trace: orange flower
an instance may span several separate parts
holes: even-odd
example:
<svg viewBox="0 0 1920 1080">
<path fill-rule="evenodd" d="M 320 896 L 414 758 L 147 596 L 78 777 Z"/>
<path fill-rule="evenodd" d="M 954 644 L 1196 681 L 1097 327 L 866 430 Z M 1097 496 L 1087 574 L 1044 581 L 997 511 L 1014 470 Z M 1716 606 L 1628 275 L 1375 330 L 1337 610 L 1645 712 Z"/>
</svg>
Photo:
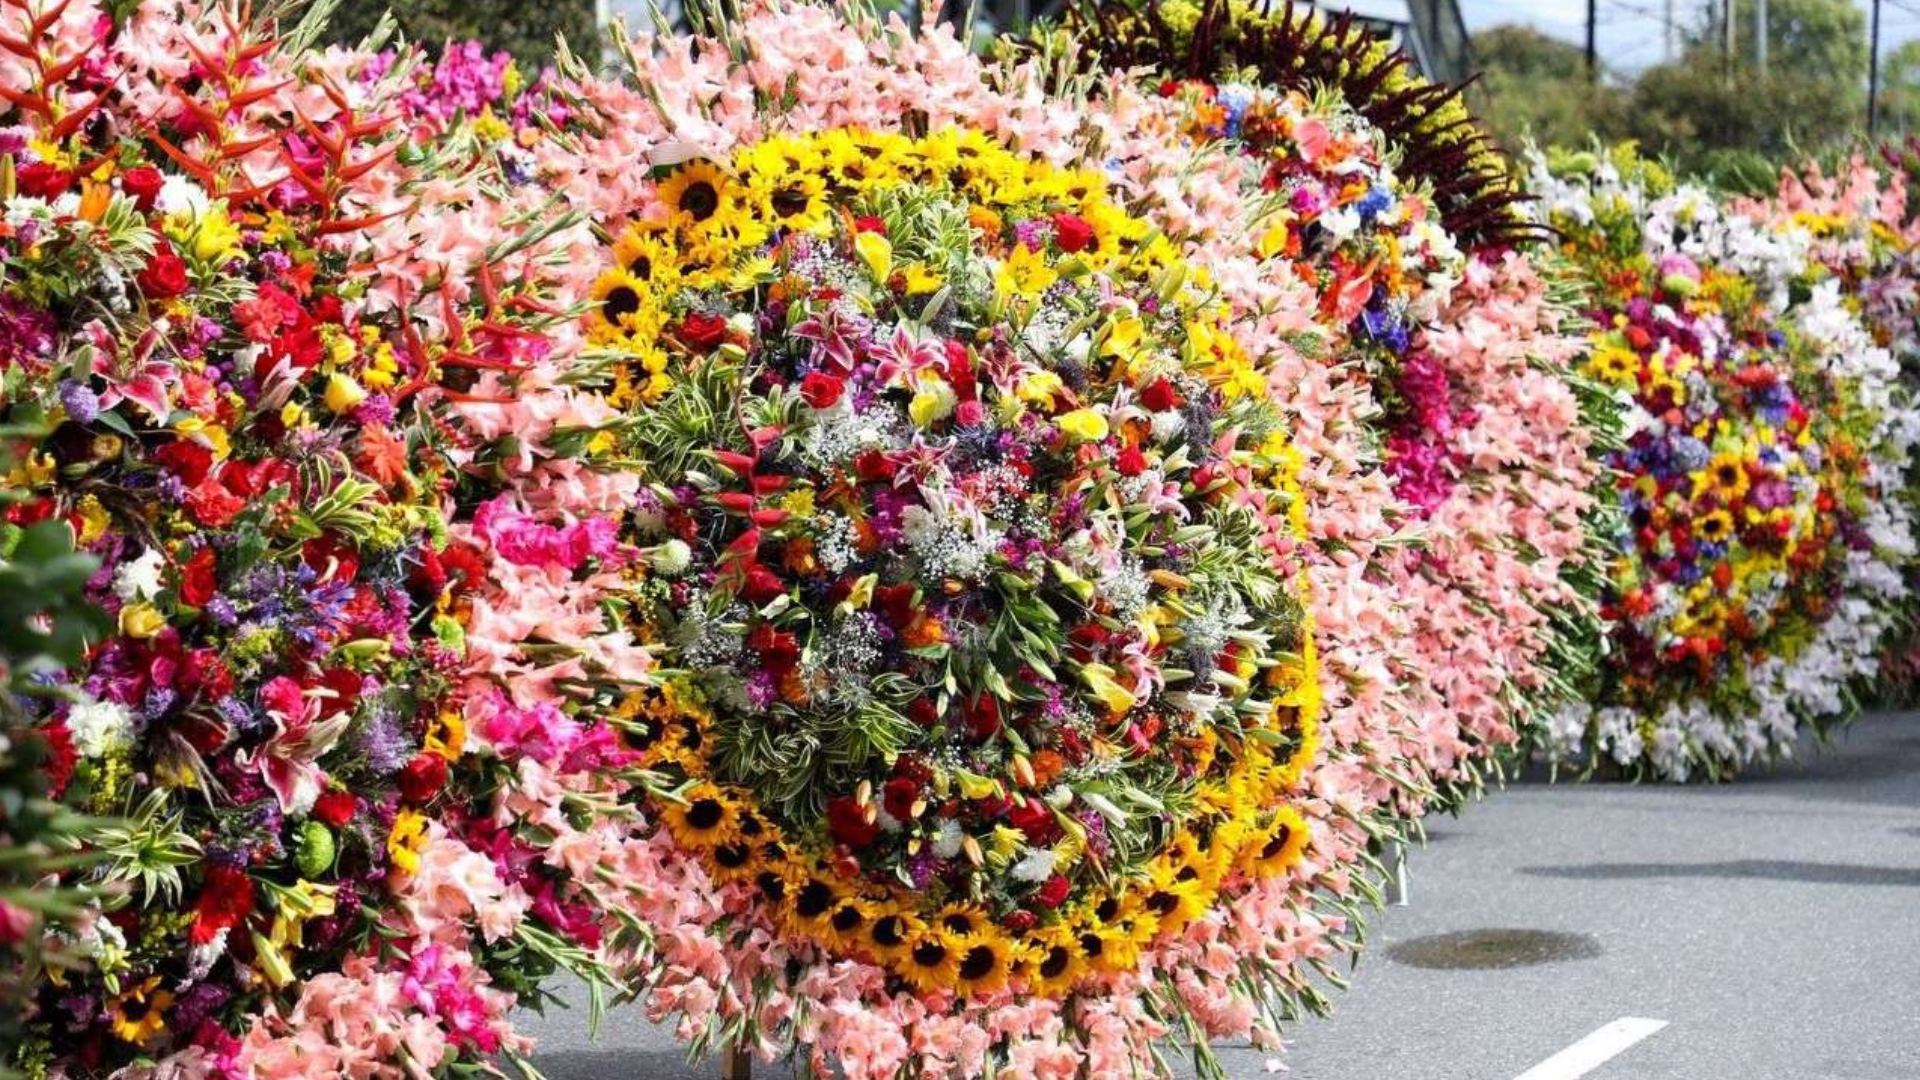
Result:
<svg viewBox="0 0 1920 1080">
<path fill-rule="evenodd" d="M 1049 787 L 1065 766 L 1065 759 L 1056 751 L 1049 749 L 1042 749 L 1030 757 L 1030 764 L 1034 777 L 1034 787 L 1043 789 Z"/>
<path fill-rule="evenodd" d="M 918 612 L 903 633 L 903 641 L 907 648 L 925 648 L 945 642 L 944 628 L 938 619 L 924 612 Z"/>
</svg>

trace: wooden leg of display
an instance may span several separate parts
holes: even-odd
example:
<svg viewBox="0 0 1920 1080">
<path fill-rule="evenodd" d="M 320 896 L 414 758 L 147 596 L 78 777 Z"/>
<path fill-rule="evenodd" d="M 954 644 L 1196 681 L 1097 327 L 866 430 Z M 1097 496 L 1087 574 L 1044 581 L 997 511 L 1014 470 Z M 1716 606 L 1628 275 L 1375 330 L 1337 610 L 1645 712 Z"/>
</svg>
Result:
<svg viewBox="0 0 1920 1080">
<path fill-rule="evenodd" d="M 731 1047 L 726 1050 L 721 1060 L 721 1080 L 750 1080 L 752 1063 L 749 1051 L 742 1047 Z"/>
</svg>

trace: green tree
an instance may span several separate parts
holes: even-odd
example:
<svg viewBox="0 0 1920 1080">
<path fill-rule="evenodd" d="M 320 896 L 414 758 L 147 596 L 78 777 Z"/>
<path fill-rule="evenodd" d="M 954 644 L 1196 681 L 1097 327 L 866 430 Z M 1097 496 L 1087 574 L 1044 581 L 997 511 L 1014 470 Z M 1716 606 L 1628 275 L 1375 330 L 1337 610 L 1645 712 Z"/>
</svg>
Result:
<svg viewBox="0 0 1920 1080">
<path fill-rule="evenodd" d="M 1769 65 L 1763 74 L 1754 63 L 1752 4 L 1738 4 L 1734 57 L 1722 57 L 1722 23 L 1712 17 L 1690 36 L 1680 59 L 1645 70 L 1632 87 L 1626 118 L 1627 131 L 1650 151 L 1671 157 L 1684 169 L 1710 174 L 1738 186 L 1772 183 L 1772 171 L 1781 160 L 1820 152 L 1852 141 L 1865 121 L 1866 47 L 1864 17 L 1850 0 L 1769 0 Z"/>
<path fill-rule="evenodd" d="M 1530 139 L 1544 145 L 1581 145 L 1593 134 L 1607 139 L 1621 135 L 1620 121 L 1625 105 L 1623 92 L 1603 80 L 1596 85 L 1588 76 L 1582 48 L 1525 26 L 1507 25 L 1483 31 L 1472 40 L 1473 60 L 1483 75 L 1470 93 L 1476 113 L 1502 146 L 1513 152 Z"/>
<path fill-rule="evenodd" d="M 400 30 L 407 38 L 436 49 L 448 40 L 478 39 L 491 49 L 506 49 L 532 74 L 553 55 L 556 36 L 563 34 L 577 52 L 596 36 L 594 0 L 392 0 L 342 0 L 327 27 L 330 40 L 346 43 L 357 42 L 371 32 L 390 7 Z"/>
<path fill-rule="evenodd" d="M 1905 42 L 1883 57 L 1881 64 L 1881 131 L 1890 134 L 1920 132 L 1920 39 Z"/>
</svg>

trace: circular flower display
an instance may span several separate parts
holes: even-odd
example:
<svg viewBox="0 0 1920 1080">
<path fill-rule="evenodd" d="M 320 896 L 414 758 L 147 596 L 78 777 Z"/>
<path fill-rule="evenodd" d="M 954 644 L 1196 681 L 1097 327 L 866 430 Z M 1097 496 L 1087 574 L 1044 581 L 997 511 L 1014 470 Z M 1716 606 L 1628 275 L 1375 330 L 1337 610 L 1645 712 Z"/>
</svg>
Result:
<svg viewBox="0 0 1920 1080">
<path fill-rule="evenodd" d="M 634 619 L 671 676 L 660 692 L 628 703 L 651 737 L 652 763 L 685 777 L 684 801 L 661 809 L 671 835 L 794 939 L 875 962 L 918 991 L 1067 993 L 1084 974 L 1134 970 L 1143 948 L 1207 911 L 1226 882 L 1287 869 L 1309 839 L 1302 819 L 1282 801 L 1311 750 L 1317 703 L 1311 633 L 1292 557 L 1305 522 L 1286 436 L 1196 273 L 1143 224 L 1107 201 L 1101 176 L 1028 161 L 971 132 L 949 130 L 923 138 L 851 132 L 768 138 L 725 163 L 687 162 L 659 178 L 656 207 L 616 238 L 617 265 L 597 283 L 592 335 L 615 356 L 617 390 L 633 407 L 621 437 L 653 492 L 636 514 L 655 574 L 634 588 Z"/>
</svg>

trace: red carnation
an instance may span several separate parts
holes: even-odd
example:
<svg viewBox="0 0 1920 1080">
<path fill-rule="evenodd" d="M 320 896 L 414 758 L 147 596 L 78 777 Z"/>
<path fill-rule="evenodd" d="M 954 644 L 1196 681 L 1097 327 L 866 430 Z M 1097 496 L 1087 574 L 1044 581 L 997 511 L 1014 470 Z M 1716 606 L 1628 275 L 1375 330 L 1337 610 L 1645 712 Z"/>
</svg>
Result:
<svg viewBox="0 0 1920 1080">
<path fill-rule="evenodd" d="M 882 804 L 887 813 L 895 819 L 903 822 L 911 819 L 913 805 L 920 795 L 920 786 L 911 779 L 897 778 L 886 782 L 883 788 Z"/>
<path fill-rule="evenodd" d="M 1070 891 L 1070 885 L 1066 878 L 1057 874 L 1050 877 L 1035 895 L 1036 901 L 1044 907 L 1055 908 L 1065 901 Z"/>
<path fill-rule="evenodd" d="M 176 474 L 185 486 L 191 488 L 200 485 L 206 478 L 213 462 L 211 449 L 196 443 L 184 440 L 176 440 L 160 446 L 154 453 L 153 458 L 160 465 Z"/>
<path fill-rule="evenodd" d="M 854 218 L 855 229 L 859 232 L 870 232 L 884 234 L 886 230 L 883 221 L 877 216 L 866 215 Z"/>
<path fill-rule="evenodd" d="M 1077 253 L 1089 247 L 1094 239 L 1094 231 L 1090 223 L 1078 215 L 1063 212 L 1053 215 L 1053 223 L 1056 242 L 1062 251 L 1068 253 Z"/>
<path fill-rule="evenodd" d="M 358 808 L 357 799 L 352 793 L 344 791 L 330 791 L 317 798 L 312 811 L 313 816 L 325 824 L 336 829 L 342 828 L 350 822 Z"/>
<path fill-rule="evenodd" d="M 224 528 L 245 508 L 245 502 L 229 492 L 218 482 L 207 480 L 189 490 L 186 500 L 189 509 L 200 524 L 213 528 Z"/>
<path fill-rule="evenodd" d="M 711 351 L 719 345 L 725 336 L 726 321 L 718 316 L 700 313 L 691 313 L 684 319 L 680 331 L 680 337 L 690 346 L 703 351 Z"/>
<path fill-rule="evenodd" d="M 162 244 L 158 247 L 136 279 L 142 293 L 150 299 L 161 300 L 178 296 L 186 291 L 188 283 L 186 265 L 170 246 Z"/>
<path fill-rule="evenodd" d="M 840 796 L 830 801 L 827 808 L 829 829 L 836 841 L 853 848 L 862 848 L 871 844 L 877 837 L 880 831 L 877 822 L 868 822 L 865 809 L 852 796 Z"/>
<path fill-rule="evenodd" d="M 1179 396 L 1170 382 L 1165 379 L 1159 379 L 1141 392 L 1142 403 L 1149 409 L 1156 412 L 1166 411 L 1178 407 L 1180 403 Z"/>
<path fill-rule="evenodd" d="M 931 727 L 939 721 L 940 715 L 937 708 L 932 700 L 925 697 L 919 697 L 909 704 L 907 712 L 909 717 L 924 727 Z"/>
<path fill-rule="evenodd" d="M 814 371 L 805 376 L 800 385 L 800 393 L 808 405 L 816 409 L 826 409 L 835 404 L 840 398 L 844 388 L 842 380 L 837 377 L 822 371 Z"/>
<path fill-rule="evenodd" d="M 179 590 L 179 599 L 188 607 L 203 608 L 212 598 L 216 590 L 215 567 L 215 555 L 211 546 L 203 546 L 195 552 L 182 569 L 182 579 Z"/>
<path fill-rule="evenodd" d="M 1115 464 L 1117 469 L 1124 477 L 1138 477 L 1145 469 L 1147 464 L 1145 456 L 1137 446 L 1128 446 L 1117 458 Z"/>
<path fill-rule="evenodd" d="M 448 779 L 448 764 L 445 758 L 436 753 L 422 752 L 409 761 L 400 773 L 399 784 L 402 798 L 407 804 L 416 806 L 426 803 L 444 787 Z"/>
<path fill-rule="evenodd" d="M 120 176 L 120 184 L 123 192 L 135 200 L 141 212 L 149 212 L 153 210 L 164 181 L 163 175 L 156 167 L 142 166 L 127 171 Z"/>
<path fill-rule="evenodd" d="M 190 941 L 196 946 L 208 944 L 223 930 L 230 930 L 239 925 L 252 912 L 254 904 L 254 884 L 242 870 L 216 863 L 208 868 L 201 893 L 195 905 L 195 921 L 190 931 Z"/>
<path fill-rule="evenodd" d="M 855 468 L 862 481 L 870 484 L 893 480 L 898 470 L 898 466 L 887 458 L 881 451 L 871 449 L 862 452 L 855 460 Z"/>
<path fill-rule="evenodd" d="M 1038 799 L 1029 796 L 1023 803 L 1016 804 L 1008 810 L 1007 817 L 1010 824 L 1026 836 L 1031 844 L 1038 846 L 1047 846 L 1059 837 L 1061 830 L 1051 810 Z"/>
<path fill-rule="evenodd" d="M 40 730 L 48 746 L 48 755 L 44 765 L 47 778 L 47 793 L 50 798 L 57 799 L 63 795 L 77 764 L 78 756 L 72 741 L 71 732 L 64 721 L 60 721 Z"/>
</svg>

